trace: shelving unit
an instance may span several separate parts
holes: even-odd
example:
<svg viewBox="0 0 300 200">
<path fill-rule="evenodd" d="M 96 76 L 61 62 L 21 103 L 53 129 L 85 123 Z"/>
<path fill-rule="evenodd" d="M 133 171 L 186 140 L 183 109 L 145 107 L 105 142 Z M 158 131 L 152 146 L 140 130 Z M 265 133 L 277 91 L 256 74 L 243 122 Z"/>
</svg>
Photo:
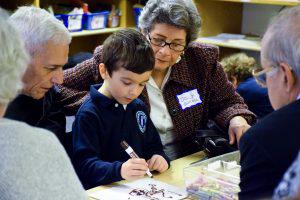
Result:
<svg viewBox="0 0 300 200">
<path fill-rule="evenodd" d="M 74 39 L 74 37 L 78 37 L 87 36 L 94 35 L 109 34 L 121 29 L 123 27 L 117 27 L 115 28 L 107 28 L 96 30 L 85 30 L 77 32 L 71 32 L 71 35 Z"/>
<path fill-rule="evenodd" d="M 260 39 L 256 37 L 256 38 L 235 39 L 231 39 L 226 41 L 222 41 L 215 39 L 214 39 L 207 37 L 200 37 L 197 41 L 208 44 L 212 44 L 217 46 L 229 48 L 247 50 L 256 51 L 260 51 L 261 47 L 261 43 Z"/>
<path fill-rule="evenodd" d="M 240 40 L 234 40 L 220 41 L 213 38 L 220 33 L 225 33 L 242 34 L 243 13 L 244 5 L 249 4 L 281 6 L 293 6 L 300 5 L 300 0 L 194 0 L 201 15 L 202 21 L 202 30 L 200 35 L 198 41 L 211 44 L 217 45 L 221 47 L 223 51 L 236 51 L 241 50 L 260 51 L 260 41 L 259 37 L 253 37 Z M 115 28 L 107 28 L 98 30 L 77 32 L 72 32 L 71 34 L 73 38 L 70 51 L 71 55 L 79 51 L 92 51 L 97 45 L 101 44 L 108 35 L 118 30 L 122 27 L 134 27 L 133 5 L 139 1 L 137 0 L 85 0 L 88 4 L 99 3 L 115 4 L 121 11 L 122 15 L 120 19 L 120 27 Z M 6 5 L 10 9 L 16 8 L 21 5 L 25 5 L 32 4 L 38 7 L 46 8 L 49 5 L 59 2 L 60 3 L 66 3 L 71 1 L 69 0 L 13 0 L 11 1 L 0 2 L 0 6 Z"/>
<path fill-rule="evenodd" d="M 115 4 L 118 9 L 120 9 L 121 13 L 120 22 L 120 26 L 115 28 L 107 28 L 96 30 L 85 30 L 78 32 L 71 32 L 72 38 L 72 42 L 70 46 L 70 55 L 71 55 L 80 51 L 87 51 L 92 52 L 96 46 L 100 45 L 105 39 L 110 34 L 122 28 L 127 27 L 135 27 L 133 9 L 133 5 L 139 1 L 136 0 L 83 0 L 90 5 L 97 3 L 106 3 L 111 5 Z M 0 1 L 0 6 L 6 9 L 13 11 L 18 7 L 24 5 L 33 5 L 38 7 L 45 8 L 49 5 L 52 5 L 56 3 L 70 3 L 70 0 L 12 0 L 10 1 Z"/>
<path fill-rule="evenodd" d="M 220 40 L 216 39 L 216 36 L 221 33 L 226 33 L 241 34 L 242 30 L 244 4 L 249 4 L 281 6 L 293 6 L 300 5 L 300 0 L 195 0 L 195 2 L 201 15 L 202 21 L 202 30 L 199 37 L 198 41 L 204 43 L 216 45 L 221 47 L 221 53 L 225 51 L 231 51 L 247 50 L 259 52 L 261 47 L 260 37 L 246 37 L 245 39 L 233 40 L 235 39 L 225 40 Z"/>
<path fill-rule="evenodd" d="M 245 3 L 262 4 L 276 5 L 291 6 L 295 6 L 300 4 L 300 1 L 298 0 L 213 0 L 215 1 L 230 2 Z"/>
</svg>

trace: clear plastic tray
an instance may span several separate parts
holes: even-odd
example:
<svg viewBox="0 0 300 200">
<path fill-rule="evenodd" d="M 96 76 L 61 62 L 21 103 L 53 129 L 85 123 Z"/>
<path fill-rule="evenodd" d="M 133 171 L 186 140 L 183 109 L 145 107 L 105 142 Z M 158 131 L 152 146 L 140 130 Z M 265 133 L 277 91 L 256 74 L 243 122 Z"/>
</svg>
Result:
<svg viewBox="0 0 300 200">
<path fill-rule="evenodd" d="M 184 177 L 187 191 L 189 195 L 197 199 L 224 199 L 222 200 L 231 199 L 238 199 L 238 192 L 240 191 L 239 184 L 240 180 L 239 175 L 240 171 L 240 167 L 239 163 L 240 159 L 240 155 L 238 151 L 226 154 L 196 163 L 189 166 L 184 169 Z"/>
</svg>

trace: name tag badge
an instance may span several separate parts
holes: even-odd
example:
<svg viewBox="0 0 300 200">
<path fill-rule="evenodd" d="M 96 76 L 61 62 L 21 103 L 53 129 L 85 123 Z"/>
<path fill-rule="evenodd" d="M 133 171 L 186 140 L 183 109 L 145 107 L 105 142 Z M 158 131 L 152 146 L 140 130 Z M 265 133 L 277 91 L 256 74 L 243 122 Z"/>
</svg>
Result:
<svg viewBox="0 0 300 200">
<path fill-rule="evenodd" d="M 187 108 L 189 108 L 198 104 L 201 104 L 202 102 L 199 92 L 198 93 L 197 89 L 193 89 L 195 90 L 191 90 L 175 96 L 177 97 L 177 98 L 182 109 L 183 110 Z"/>
<path fill-rule="evenodd" d="M 75 120 L 75 116 L 66 116 L 66 125 L 65 129 L 66 133 L 68 133 L 72 131 L 72 127 L 73 123 Z"/>
</svg>

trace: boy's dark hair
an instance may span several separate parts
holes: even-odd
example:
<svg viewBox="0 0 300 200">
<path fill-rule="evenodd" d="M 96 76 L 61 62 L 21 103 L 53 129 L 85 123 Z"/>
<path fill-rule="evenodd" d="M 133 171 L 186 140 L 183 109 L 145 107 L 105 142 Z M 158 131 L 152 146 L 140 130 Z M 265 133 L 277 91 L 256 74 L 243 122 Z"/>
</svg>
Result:
<svg viewBox="0 0 300 200">
<path fill-rule="evenodd" d="M 103 61 L 110 76 L 112 76 L 112 72 L 117 70 L 121 67 L 125 68 L 125 69 L 135 73 L 141 74 L 147 71 L 153 70 L 155 62 L 154 53 L 152 49 L 150 44 L 144 35 L 136 30 L 132 29 L 122 29 L 112 34 L 104 41 L 103 48 Z"/>
</svg>

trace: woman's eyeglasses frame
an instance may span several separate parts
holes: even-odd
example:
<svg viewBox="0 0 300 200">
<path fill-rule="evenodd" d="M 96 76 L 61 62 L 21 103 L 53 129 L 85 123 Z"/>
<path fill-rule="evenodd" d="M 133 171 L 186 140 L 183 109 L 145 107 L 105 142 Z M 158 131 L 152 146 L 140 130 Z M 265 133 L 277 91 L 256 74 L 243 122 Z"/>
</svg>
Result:
<svg viewBox="0 0 300 200">
<path fill-rule="evenodd" d="M 149 36 L 151 35 L 149 34 L 148 33 L 148 38 L 151 44 L 152 44 L 159 47 L 165 47 L 167 44 L 171 50 L 178 52 L 183 52 L 186 48 L 186 46 L 180 44 L 174 43 L 171 42 L 171 43 L 166 42 L 165 40 Z M 155 40 L 160 40 L 160 43 L 156 43 Z M 176 48 L 177 47 L 179 48 Z"/>
</svg>

